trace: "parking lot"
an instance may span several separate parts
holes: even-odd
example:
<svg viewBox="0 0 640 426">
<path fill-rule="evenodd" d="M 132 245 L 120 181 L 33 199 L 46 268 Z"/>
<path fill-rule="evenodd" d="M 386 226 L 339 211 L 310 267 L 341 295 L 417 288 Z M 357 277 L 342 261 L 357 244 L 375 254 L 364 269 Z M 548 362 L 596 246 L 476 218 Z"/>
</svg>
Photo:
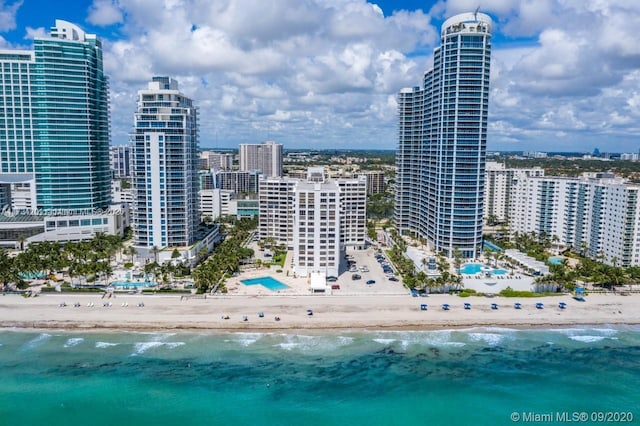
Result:
<svg viewBox="0 0 640 426">
<path fill-rule="evenodd" d="M 393 274 L 399 281 L 392 281 L 385 273 L 381 264 L 375 257 L 377 251 L 373 246 L 365 250 L 353 250 L 349 249 L 346 254 L 350 259 L 343 258 L 341 261 L 340 273 L 335 282 L 328 282 L 327 285 L 340 286 L 339 290 L 333 290 L 333 294 L 350 293 L 375 293 L 398 294 L 407 294 L 408 290 L 403 286 L 400 275 Z M 393 267 L 385 256 L 384 259 L 393 273 Z M 350 270 L 349 265 L 349 260 L 357 270 L 357 271 Z M 354 274 L 360 275 L 360 279 L 353 279 Z M 373 281 L 370 285 L 366 283 Z"/>
</svg>

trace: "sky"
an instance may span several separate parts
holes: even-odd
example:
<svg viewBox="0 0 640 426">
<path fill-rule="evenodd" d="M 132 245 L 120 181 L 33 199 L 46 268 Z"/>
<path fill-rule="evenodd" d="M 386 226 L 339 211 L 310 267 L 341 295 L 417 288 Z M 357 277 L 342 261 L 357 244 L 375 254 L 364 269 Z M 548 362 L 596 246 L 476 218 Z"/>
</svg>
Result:
<svg viewBox="0 0 640 426">
<path fill-rule="evenodd" d="M 423 74 L 432 67 L 433 49 L 439 45 L 439 31 L 443 20 L 457 13 L 474 11 L 477 7 L 494 19 L 487 150 L 508 151 L 589 152 L 638 152 L 640 145 L 640 0 L 451 0 L 447 1 L 385 0 L 37 0 L 0 0 L 0 48 L 32 48 L 32 38 L 46 36 L 57 18 L 71 21 L 103 40 L 105 71 L 110 79 L 112 145 L 126 144 L 132 127 L 137 91 L 145 88 L 153 75 L 175 77 L 183 93 L 192 98 L 200 109 L 200 145 L 204 148 L 237 148 L 238 144 L 275 140 L 288 149 L 395 149 L 397 141 L 396 95 L 401 88 L 421 85 Z"/>
</svg>

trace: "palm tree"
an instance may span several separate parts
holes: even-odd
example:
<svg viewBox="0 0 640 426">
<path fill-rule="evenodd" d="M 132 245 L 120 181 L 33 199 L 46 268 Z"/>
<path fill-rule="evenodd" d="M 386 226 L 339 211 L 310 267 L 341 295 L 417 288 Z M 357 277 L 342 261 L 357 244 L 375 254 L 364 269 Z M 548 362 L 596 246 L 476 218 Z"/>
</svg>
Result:
<svg viewBox="0 0 640 426">
<path fill-rule="evenodd" d="M 26 237 L 25 239 L 24 235 L 20 235 L 19 237 L 18 235 L 17 242 L 19 243 L 19 247 L 20 251 L 24 251 L 24 244 L 26 241 Z"/>
<path fill-rule="evenodd" d="M 131 245 L 127 249 L 127 255 L 128 253 L 131 257 L 131 263 L 134 263 L 134 257 L 137 253 L 137 251 L 135 247 Z"/>
<path fill-rule="evenodd" d="M 0 250 L 0 282 L 2 285 L 3 290 L 6 289 L 9 284 L 13 282 L 18 283 L 20 279 L 15 266 L 14 258 L 9 257 L 5 250 Z"/>
<path fill-rule="evenodd" d="M 158 261 L 158 254 L 160 250 L 157 246 L 154 245 L 151 250 L 154 256 L 154 261 L 157 265 Z"/>
</svg>

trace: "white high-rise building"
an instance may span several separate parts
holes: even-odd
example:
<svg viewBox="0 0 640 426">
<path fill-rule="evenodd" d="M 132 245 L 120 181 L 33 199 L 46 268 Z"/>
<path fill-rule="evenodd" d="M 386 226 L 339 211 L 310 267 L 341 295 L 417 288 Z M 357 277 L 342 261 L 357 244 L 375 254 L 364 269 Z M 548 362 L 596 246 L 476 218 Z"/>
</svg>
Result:
<svg viewBox="0 0 640 426">
<path fill-rule="evenodd" d="M 537 167 L 526 169 L 510 168 L 506 168 L 504 164 L 495 162 L 487 162 L 485 174 L 485 203 L 484 214 L 485 220 L 492 218 L 499 222 L 508 221 L 515 182 L 522 178 L 530 176 L 535 177 L 540 176 L 544 176 L 544 169 Z"/>
<path fill-rule="evenodd" d="M 247 171 L 261 170 L 263 175 L 267 177 L 279 177 L 283 175 L 282 166 L 283 162 L 282 145 L 272 141 L 268 141 L 260 144 L 239 144 L 240 171 Z"/>
<path fill-rule="evenodd" d="M 294 271 L 301 276 L 307 276 L 314 272 L 321 272 L 327 274 L 324 276 L 337 276 L 339 271 L 340 257 L 340 219 L 341 215 L 340 202 L 340 190 L 334 182 L 322 182 L 302 181 L 297 183 L 294 189 L 294 211 L 293 234 L 294 241 L 293 256 Z"/>
<path fill-rule="evenodd" d="M 278 244 L 284 244 L 293 249 L 293 228 L 294 202 L 293 191 L 295 186 L 299 181 L 295 179 L 279 177 L 275 177 L 269 178 L 261 177 L 259 183 L 259 233 L 261 240 L 270 237 L 275 239 Z"/>
<path fill-rule="evenodd" d="M 197 108 L 193 105 L 193 101 L 179 91 L 177 81 L 166 77 L 154 77 L 146 89 L 138 91 L 138 108 L 135 114 L 135 127 L 133 137 L 133 186 L 134 190 L 133 217 L 134 245 L 144 253 L 145 249 L 190 246 L 196 241 L 196 233 L 200 221 L 197 166 L 198 162 L 198 135 Z"/>
<path fill-rule="evenodd" d="M 571 246 L 578 250 L 586 250 L 586 254 L 593 257 L 603 256 L 606 263 L 624 267 L 640 265 L 640 206 L 639 197 L 640 185 L 630 184 L 623 179 L 614 177 L 609 174 L 600 174 L 593 176 L 583 176 L 579 178 L 553 177 L 529 177 L 518 180 L 514 193 L 513 210 L 511 214 L 511 232 L 542 234 L 565 246 Z"/>
<path fill-rule="evenodd" d="M 286 244 L 293 252 L 294 269 L 297 274 L 305 276 L 315 272 L 324 273 L 329 276 L 338 274 L 340 259 L 340 252 L 350 247 L 358 249 L 364 248 L 366 233 L 366 178 L 352 179 L 326 180 L 323 168 L 309 168 L 306 179 L 278 178 L 261 178 L 259 195 L 260 205 L 260 215 L 259 222 L 261 238 L 274 237 L 278 243 Z"/>
</svg>

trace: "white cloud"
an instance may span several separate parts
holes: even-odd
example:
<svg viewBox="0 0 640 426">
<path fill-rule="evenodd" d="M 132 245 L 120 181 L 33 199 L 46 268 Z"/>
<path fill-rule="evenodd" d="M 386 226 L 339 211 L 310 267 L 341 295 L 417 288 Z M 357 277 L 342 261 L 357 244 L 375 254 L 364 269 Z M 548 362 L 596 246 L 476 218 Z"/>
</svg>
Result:
<svg viewBox="0 0 640 426">
<path fill-rule="evenodd" d="M 393 148 L 397 142 L 397 115 L 395 97 L 400 88 L 420 85 L 424 71 L 432 67 L 432 51 L 439 43 L 439 31 L 435 22 L 456 13 L 474 11 L 479 4 L 477 0 L 450 0 L 438 2 L 429 12 L 399 10 L 385 17 L 377 6 L 364 0 L 143 0 L 94 0 L 88 21 L 98 26 L 119 23 L 117 39 L 104 39 L 106 69 L 111 79 L 113 141 L 124 142 L 131 127 L 136 93 L 154 75 L 169 75 L 179 80 L 181 89 L 200 105 L 201 145 L 233 146 L 238 143 L 274 139 L 293 147 L 321 147 L 352 146 Z M 632 0 L 482 0 L 480 11 L 491 15 L 495 22 L 494 28 L 488 144 L 490 148 L 522 149 L 579 150 L 611 136 L 623 146 L 637 143 L 623 132 L 634 131 L 640 115 L 640 45 L 633 29 L 640 27 L 640 2 Z"/>
<path fill-rule="evenodd" d="M 122 23 L 123 19 L 122 11 L 118 4 L 118 0 L 94 0 L 88 11 L 89 14 L 87 20 L 92 24 L 100 26 L 107 26 L 119 23 Z"/>
<path fill-rule="evenodd" d="M 23 3 L 22 0 L 7 5 L 4 0 L 0 0 L 0 31 L 8 31 L 12 30 L 16 28 L 16 13 Z"/>
<path fill-rule="evenodd" d="M 24 38 L 28 40 L 31 40 L 35 38 L 40 38 L 48 36 L 49 32 L 43 27 L 36 28 L 26 27 L 26 34 Z"/>
</svg>

